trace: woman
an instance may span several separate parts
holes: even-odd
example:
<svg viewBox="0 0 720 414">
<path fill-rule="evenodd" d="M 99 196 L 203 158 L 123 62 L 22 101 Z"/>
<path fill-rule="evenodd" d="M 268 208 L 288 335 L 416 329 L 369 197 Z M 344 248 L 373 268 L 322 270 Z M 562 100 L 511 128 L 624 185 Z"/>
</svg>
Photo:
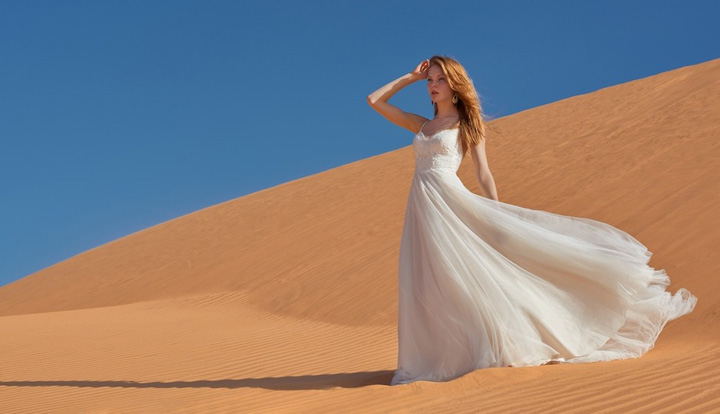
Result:
<svg viewBox="0 0 720 414">
<path fill-rule="evenodd" d="M 368 95 L 368 103 L 388 120 L 414 132 L 415 170 L 407 202 L 399 256 L 398 361 L 391 385 L 421 380 L 446 381 L 483 367 L 536 366 L 550 362 L 565 363 L 593 362 L 639 357 L 652 348 L 665 323 L 692 311 L 698 299 L 682 287 L 674 296 L 665 290 L 670 281 L 666 272 L 647 266 L 652 253 L 632 236 L 608 224 L 587 218 L 571 217 L 500 202 L 485 153 L 485 130 L 480 103 L 472 82 L 461 65 L 451 57 L 435 56 L 420 63 L 414 70 Z M 389 98 L 406 85 L 425 78 L 434 109 L 432 120 L 404 111 L 388 103 Z M 469 148 L 485 198 L 469 191 L 456 174 L 462 160 Z"/>
</svg>

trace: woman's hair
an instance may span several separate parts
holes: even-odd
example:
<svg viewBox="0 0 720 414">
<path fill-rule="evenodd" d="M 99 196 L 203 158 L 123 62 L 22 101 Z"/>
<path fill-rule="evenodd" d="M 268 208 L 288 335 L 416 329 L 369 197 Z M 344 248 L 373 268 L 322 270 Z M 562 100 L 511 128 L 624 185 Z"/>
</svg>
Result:
<svg viewBox="0 0 720 414">
<path fill-rule="evenodd" d="M 455 104 L 460 115 L 460 129 L 459 134 L 462 144 L 463 158 L 468 149 L 478 144 L 480 140 L 486 138 L 487 125 L 485 120 L 480 101 L 472 80 L 467 74 L 464 68 L 458 61 L 451 57 L 439 55 L 435 55 L 428 60 L 430 65 L 436 64 L 441 68 L 442 72 L 446 75 L 450 89 L 456 93 L 459 101 Z M 437 115 L 437 104 L 434 102 L 434 115 Z"/>
</svg>

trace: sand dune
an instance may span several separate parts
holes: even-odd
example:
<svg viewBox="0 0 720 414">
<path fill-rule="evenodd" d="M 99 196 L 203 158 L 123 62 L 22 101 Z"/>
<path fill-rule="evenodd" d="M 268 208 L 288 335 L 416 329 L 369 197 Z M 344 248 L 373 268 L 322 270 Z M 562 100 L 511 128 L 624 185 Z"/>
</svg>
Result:
<svg viewBox="0 0 720 414">
<path fill-rule="evenodd" d="M 412 133 L 399 131 L 409 146 L 231 200 L 166 222 L 87 251 L 0 288 L 0 412 L 448 412 L 720 412 L 720 252 L 720 58 L 545 105 L 492 121 L 500 133 L 489 134 L 488 155 L 502 201 L 557 213 L 597 219 L 625 229 L 655 253 L 649 265 L 666 270 L 672 279 L 671 291 L 684 286 L 700 298 L 694 312 L 668 324 L 653 349 L 640 359 L 604 363 L 479 370 L 447 383 L 420 382 L 394 387 L 388 385 L 396 363 L 397 257 L 405 203 L 413 171 Z M 458 175 L 473 192 L 480 193 L 468 155 Z"/>
</svg>

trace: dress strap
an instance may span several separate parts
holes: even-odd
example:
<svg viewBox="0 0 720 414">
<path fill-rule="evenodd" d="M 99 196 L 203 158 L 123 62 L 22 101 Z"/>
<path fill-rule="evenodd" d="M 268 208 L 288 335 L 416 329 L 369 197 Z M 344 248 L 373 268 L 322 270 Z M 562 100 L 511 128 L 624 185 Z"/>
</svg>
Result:
<svg viewBox="0 0 720 414">
<path fill-rule="evenodd" d="M 430 121 L 428 120 L 426 121 L 425 121 L 421 127 L 419 132 L 423 132 L 423 129 L 426 123 Z"/>
</svg>

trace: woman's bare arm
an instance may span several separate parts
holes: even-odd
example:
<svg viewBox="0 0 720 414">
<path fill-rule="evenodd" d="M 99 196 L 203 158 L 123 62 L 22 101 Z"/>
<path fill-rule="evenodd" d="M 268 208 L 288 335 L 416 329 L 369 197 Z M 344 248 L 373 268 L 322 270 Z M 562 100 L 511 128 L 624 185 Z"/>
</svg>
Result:
<svg viewBox="0 0 720 414">
<path fill-rule="evenodd" d="M 476 177 L 485 197 L 498 201 L 498 197 L 496 185 L 488 164 L 485 147 L 485 139 L 483 138 L 476 146 L 471 149 L 471 154 L 475 167 Z"/>
<path fill-rule="evenodd" d="M 406 112 L 387 102 L 393 95 L 406 86 L 416 81 L 427 77 L 427 71 L 430 62 L 426 59 L 418 65 L 414 71 L 406 74 L 385 85 L 367 96 L 367 101 L 370 106 L 387 119 L 397 125 L 407 129 L 415 133 L 419 132 L 422 125 L 427 119 L 419 115 Z"/>
</svg>

